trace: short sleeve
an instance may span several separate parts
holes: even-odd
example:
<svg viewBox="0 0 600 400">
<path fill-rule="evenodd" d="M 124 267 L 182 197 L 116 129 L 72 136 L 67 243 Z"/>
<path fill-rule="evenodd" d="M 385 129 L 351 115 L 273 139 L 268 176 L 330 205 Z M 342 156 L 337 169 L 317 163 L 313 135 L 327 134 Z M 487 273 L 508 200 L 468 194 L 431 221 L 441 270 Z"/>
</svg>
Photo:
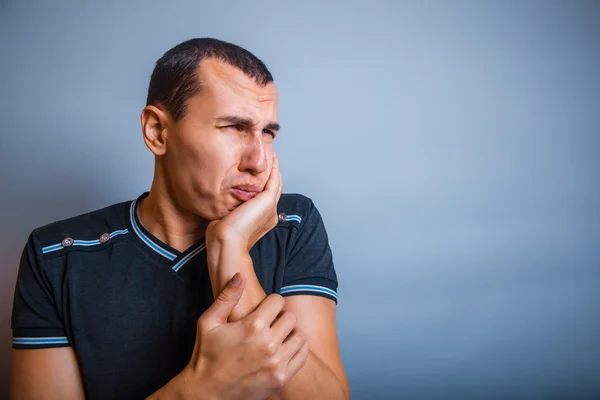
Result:
<svg viewBox="0 0 600 400">
<path fill-rule="evenodd" d="M 49 279 L 42 267 L 42 253 L 34 232 L 29 237 L 21 256 L 14 296 L 12 315 L 13 348 L 20 349 L 52 348 L 69 346 L 63 322 L 59 315 L 56 303 L 53 297 Z"/>
<path fill-rule="evenodd" d="M 280 292 L 281 296 L 302 295 L 313 295 L 325 297 L 337 302 L 337 291 L 338 283 L 327 233 L 320 214 L 311 200 L 306 215 L 288 215 L 287 219 L 299 222 L 298 235 L 290 252 L 285 268 L 282 287 Z"/>
</svg>

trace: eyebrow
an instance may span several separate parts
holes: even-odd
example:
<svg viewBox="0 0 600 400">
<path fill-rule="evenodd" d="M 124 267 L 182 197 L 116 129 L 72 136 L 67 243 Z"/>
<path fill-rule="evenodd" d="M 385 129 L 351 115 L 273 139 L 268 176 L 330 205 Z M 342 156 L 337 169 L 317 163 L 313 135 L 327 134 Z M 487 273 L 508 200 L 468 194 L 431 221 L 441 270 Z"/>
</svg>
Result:
<svg viewBox="0 0 600 400">
<path fill-rule="evenodd" d="M 231 115 L 223 116 L 216 118 L 216 121 L 249 126 L 255 126 L 256 122 L 249 118 L 239 116 Z M 269 129 L 275 131 L 280 131 L 280 125 L 276 122 L 269 122 L 263 129 Z"/>
</svg>

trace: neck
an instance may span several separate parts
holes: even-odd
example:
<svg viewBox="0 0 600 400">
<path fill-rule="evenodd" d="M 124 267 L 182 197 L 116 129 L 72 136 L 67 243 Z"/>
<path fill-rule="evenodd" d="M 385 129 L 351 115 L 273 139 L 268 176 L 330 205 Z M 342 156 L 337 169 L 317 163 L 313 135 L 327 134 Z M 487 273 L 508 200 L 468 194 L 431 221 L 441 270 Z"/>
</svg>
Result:
<svg viewBox="0 0 600 400">
<path fill-rule="evenodd" d="M 178 251 L 182 252 L 190 247 L 204 236 L 208 222 L 200 217 L 185 210 L 175 199 L 163 184 L 154 180 L 148 196 L 142 200 L 138 207 L 138 217 L 143 226 L 157 238 Z"/>
</svg>

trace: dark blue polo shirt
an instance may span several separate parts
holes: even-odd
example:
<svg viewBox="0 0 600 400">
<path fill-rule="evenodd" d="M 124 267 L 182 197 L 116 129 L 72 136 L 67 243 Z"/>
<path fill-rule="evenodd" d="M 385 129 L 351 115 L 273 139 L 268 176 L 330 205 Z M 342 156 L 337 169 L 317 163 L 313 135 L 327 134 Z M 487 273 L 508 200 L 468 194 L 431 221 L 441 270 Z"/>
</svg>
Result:
<svg viewBox="0 0 600 400">
<path fill-rule="evenodd" d="M 144 398 L 163 386 L 186 366 L 190 359 L 195 342 L 197 318 L 214 302 L 207 268 L 206 247 L 203 239 L 182 253 L 160 241 L 142 226 L 137 216 L 137 203 L 149 193 L 144 193 L 137 200 L 116 204 L 103 209 L 47 225 L 32 232 L 23 251 L 17 279 L 12 318 L 13 348 L 30 349 L 72 346 L 77 356 L 87 397 L 93 399 L 129 399 Z M 326 231 L 319 212 L 309 198 L 296 194 L 283 194 L 278 205 L 278 212 L 286 215 L 275 228 L 265 235 L 250 251 L 257 277 L 266 293 L 279 293 L 283 296 L 298 295 L 318 295 L 337 302 L 337 280 Z"/>
</svg>

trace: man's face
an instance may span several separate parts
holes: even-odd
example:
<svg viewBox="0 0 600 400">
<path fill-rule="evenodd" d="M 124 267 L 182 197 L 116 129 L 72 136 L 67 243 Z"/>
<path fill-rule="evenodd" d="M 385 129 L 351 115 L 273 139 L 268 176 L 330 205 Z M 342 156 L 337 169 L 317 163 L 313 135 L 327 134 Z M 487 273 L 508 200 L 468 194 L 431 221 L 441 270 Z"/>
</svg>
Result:
<svg viewBox="0 0 600 400">
<path fill-rule="evenodd" d="M 163 157 L 164 175 L 177 202 L 188 211 L 207 220 L 221 219 L 235 208 L 253 196 L 252 192 L 262 191 L 269 177 L 273 159 L 273 139 L 277 132 L 277 93 L 273 82 L 261 87 L 239 70 L 217 60 L 209 59 L 201 62 L 200 71 L 201 92 L 188 100 L 186 116 L 168 127 L 166 152 Z"/>
</svg>

